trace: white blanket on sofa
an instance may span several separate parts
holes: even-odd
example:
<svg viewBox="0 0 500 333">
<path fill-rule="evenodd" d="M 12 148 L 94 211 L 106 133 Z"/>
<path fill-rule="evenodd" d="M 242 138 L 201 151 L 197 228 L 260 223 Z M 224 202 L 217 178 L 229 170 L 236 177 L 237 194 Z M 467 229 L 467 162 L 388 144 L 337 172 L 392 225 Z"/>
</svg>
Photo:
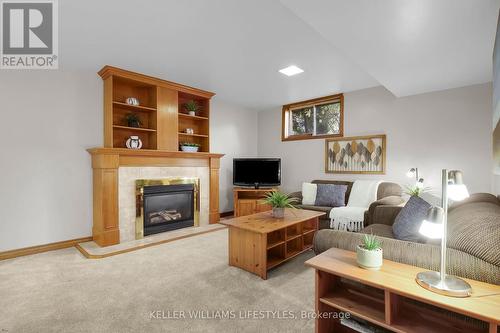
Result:
<svg viewBox="0 0 500 333">
<path fill-rule="evenodd" d="M 331 221 L 330 226 L 332 229 L 349 231 L 358 231 L 363 228 L 364 214 L 369 207 L 371 203 L 377 200 L 377 195 L 378 187 L 381 181 L 356 180 L 354 183 L 351 190 L 347 206 L 333 208 L 330 213 L 330 217 Z"/>
</svg>

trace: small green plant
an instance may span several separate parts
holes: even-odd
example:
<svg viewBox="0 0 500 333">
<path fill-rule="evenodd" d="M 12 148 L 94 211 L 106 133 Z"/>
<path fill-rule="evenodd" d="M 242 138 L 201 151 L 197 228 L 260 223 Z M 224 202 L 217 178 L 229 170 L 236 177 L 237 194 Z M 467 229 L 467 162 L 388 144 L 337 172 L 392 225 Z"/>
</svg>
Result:
<svg viewBox="0 0 500 333">
<path fill-rule="evenodd" d="M 294 204 L 298 202 L 297 198 L 290 197 L 286 194 L 278 191 L 274 191 L 267 193 L 265 199 L 263 199 L 263 202 L 269 204 L 274 208 L 295 208 Z"/>
<path fill-rule="evenodd" d="M 405 188 L 405 192 L 406 194 L 411 196 L 415 196 L 419 197 L 422 194 L 426 192 L 428 192 L 432 189 L 429 187 L 420 187 L 416 185 L 410 186 L 412 185 L 406 185 Z"/>
<path fill-rule="evenodd" d="M 371 234 L 370 235 L 366 234 L 365 234 L 363 238 L 363 243 L 362 245 L 364 249 L 371 251 L 373 251 L 381 248 L 381 244 L 380 242 L 375 235 Z"/>
<path fill-rule="evenodd" d="M 183 105 L 185 110 L 189 112 L 196 112 L 200 110 L 200 106 L 198 104 L 195 100 L 190 100 Z"/>
<path fill-rule="evenodd" d="M 184 142 L 179 145 L 181 146 L 195 147 L 199 147 L 202 145 L 195 143 L 188 142 Z"/>
<path fill-rule="evenodd" d="M 126 115 L 126 120 L 129 127 L 140 127 L 142 124 L 138 115 L 133 113 L 130 113 Z"/>
</svg>

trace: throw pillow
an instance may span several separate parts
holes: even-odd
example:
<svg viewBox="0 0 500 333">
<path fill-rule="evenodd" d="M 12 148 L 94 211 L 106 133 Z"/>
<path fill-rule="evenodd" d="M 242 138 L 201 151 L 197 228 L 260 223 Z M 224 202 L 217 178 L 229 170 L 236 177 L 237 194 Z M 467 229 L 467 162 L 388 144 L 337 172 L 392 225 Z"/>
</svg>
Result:
<svg viewBox="0 0 500 333">
<path fill-rule="evenodd" d="M 412 196 L 398 214 L 392 227 L 394 236 L 396 239 L 414 242 L 421 242 L 425 241 L 425 237 L 419 233 L 419 231 L 422 221 L 426 218 L 428 210 L 431 206 L 428 202 L 417 196 Z"/>
<path fill-rule="evenodd" d="M 303 183 L 302 186 L 302 204 L 305 205 L 314 205 L 316 200 L 317 192 L 317 186 L 316 184 L 308 183 Z"/>
<path fill-rule="evenodd" d="M 317 184 L 317 192 L 315 204 L 316 206 L 339 207 L 345 206 L 345 194 L 347 190 L 347 185 L 325 184 Z"/>
</svg>

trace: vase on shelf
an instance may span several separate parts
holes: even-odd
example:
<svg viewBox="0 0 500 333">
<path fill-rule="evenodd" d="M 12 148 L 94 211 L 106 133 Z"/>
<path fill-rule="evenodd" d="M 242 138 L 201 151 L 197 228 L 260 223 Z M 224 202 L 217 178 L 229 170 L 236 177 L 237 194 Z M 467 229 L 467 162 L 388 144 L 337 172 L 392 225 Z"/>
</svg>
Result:
<svg viewBox="0 0 500 333">
<path fill-rule="evenodd" d="M 142 142 L 138 136 L 131 136 L 127 139 L 126 143 L 126 147 L 129 149 L 141 149 L 143 144 L 142 143 Z"/>
<path fill-rule="evenodd" d="M 139 100 L 137 98 L 133 97 L 128 97 L 130 98 L 126 98 L 126 104 L 134 106 L 139 106 Z"/>
</svg>

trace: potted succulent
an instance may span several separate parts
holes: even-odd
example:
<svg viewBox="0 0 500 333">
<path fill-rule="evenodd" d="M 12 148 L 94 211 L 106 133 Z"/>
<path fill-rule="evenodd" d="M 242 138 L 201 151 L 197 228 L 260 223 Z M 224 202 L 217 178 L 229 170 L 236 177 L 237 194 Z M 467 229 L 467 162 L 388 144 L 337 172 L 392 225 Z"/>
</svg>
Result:
<svg viewBox="0 0 500 333">
<path fill-rule="evenodd" d="M 405 194 L 409 195 L 411 198 L 411 196 L 415 196 L 420 197 L 421 194 L 425 193 L 430 191 L 432 189 L 429 187 L 423 187 L 420 182 L 415 185 L 406 185 L 405 188 Z"/>
<path fill-rule="evenodd" d="M 196 115 L 196 112 L 200 110 L 200 106 L 198 104 L 195 100 L 191 100 L 184 104 L 184 108 L 188 113 L 189 115 L 194 116 Z"/>
<path fill-rule="evenodd" d="M 297 203 L 297 198 L 293 198 L 286 194 L 278 191 L 272 191 L 267 193 L 265 199 L 262 201 L 272 206 L 272 216 L 275 218 L 284 218 L 284 208 L 295 208 L 294 203 Z"/>
<path fill-rule="evenodd" d="M 200 144 L 187 142 L 184 142 L 180 144 L 181 150 L 185 152 L 198 152 L 199 148 L 200 148 Z"/>
<path fill-rule="evenodd" d="M 142 124 L 138 115 L 133 113 L 130 113 L 126 115 L 127 126 L 132 127 L 138 128 L 141 127 Z"/>
<path fill-rule="evenodd" d="M 383 252 L 380 241 L 372 234 L 365 234 L 363 238 L 363 244 L 357 246 L 356 252 L 357 254 L 357 262 L 360 267 L 370 270 L 379 270 L 382 265 L 383 261 Z"/>
</svg>

